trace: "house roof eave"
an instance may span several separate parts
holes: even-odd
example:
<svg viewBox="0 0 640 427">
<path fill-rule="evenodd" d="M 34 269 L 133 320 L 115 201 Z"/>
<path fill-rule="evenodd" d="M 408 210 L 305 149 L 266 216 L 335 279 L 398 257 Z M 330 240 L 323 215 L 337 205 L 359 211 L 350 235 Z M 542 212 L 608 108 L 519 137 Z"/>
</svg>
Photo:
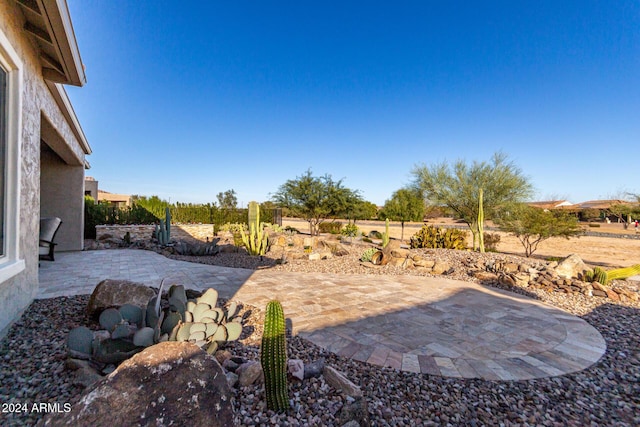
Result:
<svg viewBox="0 0 640 427">
<path fill-rule="evenodd" d="M 24 30 L 34 38 L 39 50 L 40 61 L 42 68 L 42 74 L 45 80 L 49 81 L 77 86 L 83 86 L 86 82 L 86 77 L 66 0 L 16 0 L 23 12 L 25 19 Z"/>
<path fill-rule="evenodd" d="M 92 150 L 85 135 L 64 87 L 60 83 L 46 82 L 55 100 L 62 112 L 62 113 L 79 143 L 85 155 L 91 155 Z"/>
</svg>

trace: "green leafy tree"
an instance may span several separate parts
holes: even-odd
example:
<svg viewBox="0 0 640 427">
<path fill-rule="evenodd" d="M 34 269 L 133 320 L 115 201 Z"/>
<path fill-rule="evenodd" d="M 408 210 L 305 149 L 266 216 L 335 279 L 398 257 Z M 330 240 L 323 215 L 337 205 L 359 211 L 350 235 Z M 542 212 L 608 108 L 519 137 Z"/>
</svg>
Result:
<svg viewBox="0 0 640 427">
<path fill-rule="evenodd" d="M 537 249 L 539 243 L 552 237 L 563 237 L 568 239 L 571 237 L 580 235 L 582 231 L 577 218 L 572 214 L 568 212 L 560 210 L 545 210 L 529 206 L 525 204 L 515 204 L 498 217 L 494 217 L 494 222 L 499 226 L 501 230 L 515 235 L 522 244 L 525 250 L 525 256 L 530 257 Z"/>
<path fill-rule="evenodd" d="M 224 192 L 220 192 L 216 195 L 217 201 L 218 199 L 218 204 L 221 209 L 227 209 L 231 210 L 236 208 L 238 203 L 236 193 L 233 189 L 231 189 Z"/>
<path fill-rule="evenodd" d="M 420 191 L 414 188 L 403 188 L 394 192 L 390 199 L 386 200 L 384 206 L 379 214 L 380 219 L 387 219 L 401 222 L 401 240 L 404 240 L 404 226 L 406 221 L 422 221 L 425 213 L 425 203 Z"/>
<path fill-rule="evenodd" d="M 499 209 L 510 203 L 522 202 L 531 196 L 533 189 L 527 178 L 522 174 L 521 170 L 502 153 L 498 152 L 494 154 L 490 162 L 475 162 L 468 164 L 462 160 L 458 160 L 452 165 L 445 162 L 429 166 L 421 165 L 415 167 L 412 171 L 415 187 L 422 191 L 426 201 L 431 205 L 448 207 L 458 217 L 468 225 L 473 235 L 473 249 L 484 250 L 480 245 L 478 221 L 479 205 L 479 191 L 483 189 L 483 204 L 485 217 L 493 218 Z"/>
<path fill-rule="evenodd" d="M 311 235 L 318 235 L 318 225 L 328 219 L 333 219 L 347 216 L 361 200 L 358 192 L 344 187 L 341 180 L 334 181 L 330 175 L 319 177 L 312 176 L 311 170 L 307 170 L 304 174 L 293 180 L 289 180 L 279 187 L 278 191 L 272 196 L 272 201 L 282 208 L 286 208 L 293 215 L 304 219 L 309 223 Z"/>
<path fill-rule="evenodd" d="M 608 215 L 612 215 L 617 218 L 620 223 L 621 221 L 626 230 L 629 226 L 629 221 L 639 217 L 640 217 L 640 199 L 637 204 L 633 202 L 616 204 L 609 207 L 606 212 Z"/>
<path fill-rule="evenodd" d="M 352 211 L 347 214 L 347 218 L 354 221 L 361 220 L 366 220 L 374 218 L 376 215 L 378 210 L 377 205 L 371 202 L 367 201 L 361 201 L 355 203 Z"/>
</svg>

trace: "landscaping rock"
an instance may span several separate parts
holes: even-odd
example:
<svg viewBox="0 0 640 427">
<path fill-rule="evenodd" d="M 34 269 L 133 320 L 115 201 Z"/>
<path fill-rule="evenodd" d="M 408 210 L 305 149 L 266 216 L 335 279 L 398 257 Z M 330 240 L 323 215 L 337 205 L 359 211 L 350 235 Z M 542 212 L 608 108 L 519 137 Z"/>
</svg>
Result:
<svg viewBox="0 0 640 427">
<path fill-rule="evenodd" d="M 437 261 L 432 268 L 433 275 L 434 274 L 440 275 L 445 273 L 451 269 L 451 265 L 445 262 L 443 262 Z"/>
<path fill-rule="evenodd" d="M 494 273 L 489 272 L 485 271 L 473 271 L 471 275 L 476 278 L 482 282 L 498 282 L 498 276 Z"/>
<path fill-rule="evenodd" d="M 556 274 L 561 277 L 570 279 L 580 277 L 588 268 L 580 257 L 576 254 L 572 254 L 567 257 L 561 261 L 555 269 Z"/>
<path fill-rule="evenodd" d="M 47 420 L 47 425 L 57 426 L 70 425 L 110 425 L 114 426 L 135 425 L 149 426 L 166 425 L 189 425 L 232 426 L 234 423 L 231 391 L 224 373 L 217 361 L 197 346 L 186 342 L 165 342 L 150 347 L 121 364 L 113 373 L 90 389 L 72 408 L 70 412 L 52 414 Z"/>
<path fill-rule="evenodd" d="M 323 370 L 323 375 L 327 383 L 332 387 L 340 391 L 347 396 L 350 396 L 354 398 L 363 396 L 361 389 L 347 378 L 340 372 L 334 368 L 330 366 L 325 366 Z"/>
<path fill-rule="evenodd" d="M 92 385 L 103 378 L 99 373 L 94 365 L 90 361 L 72 358 L 68 358 L 65 363 L 65 367 L 69 370 L 73 371 L 72 378 L 73 384 L 84 388 Z"/>
<path fill-rule="evenodd" d="M 238 382 L 238 375 L 237 375 L 233 372 L 226 372 L 225 374 L 227 382 L 230 388 L 234 388 Z"/>
<path fill-rule="evenodd" d="M 157 294 L 154 290 L 143 284 L 133 282 L 124 280 L 117 280 L 107 279 L 100 282 L 95 288 L 89 300 L 87 311 L 90 316 L 96 317 L 105 309 L 111 307 L 118 307 L 128 303 L 138 306 L 142 308 L 146 308 L 147 302 Z"/>
<path fill-rule="evenodd" d="M 262 382 L 263 380 L 263 372 L 262 367 L 260 363 L 256 361 L 250 361 L 241 365 L 237 368 L 236 373 L 238 376 L 238 381 L 239 385 L 243 387 L 251 385 L 259 381 Z"/>
<path fill-rule="evenodd" d="M 287 359 L 287 369 L 289 374 L 294 378 L 301 380 L 303 380 L 305 372 L 304 367 L 304 362 L 299 359 Z"/>
<path fill-rule="evenodd" d="M 367 401 L 362 395 L 358 397 L 347 397 L 347 401 L 341 409 L 338 418 L 339 422 L 343 425 L 356 425 L 362 427 L 370 426 L 371 424 L 369 417 Z"/>
<path fill-rule="evenodd" d="M 320 358 L 320 359 L 304 365 L 304 379 L 307 379 L 321 376 L 325 365 L 325 358 Z"/>
<path fill-rule="evenodd" d="M 413 261 L 414 265 L 417 267 L 427 268 L 431 269 L 435 265 L 435 261 L 422 258 L 417 259 L 416 260 L 414 256 Z"/>
</svg>

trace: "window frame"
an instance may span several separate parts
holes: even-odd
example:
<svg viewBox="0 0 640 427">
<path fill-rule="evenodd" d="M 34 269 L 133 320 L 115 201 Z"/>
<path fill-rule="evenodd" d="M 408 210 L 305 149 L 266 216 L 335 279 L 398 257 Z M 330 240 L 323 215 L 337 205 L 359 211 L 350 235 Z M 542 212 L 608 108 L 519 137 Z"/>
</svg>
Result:
<svg viewBox="0 0 640 427">
<path fill-rule="evenodd" d="M 3 228 L 4 234 L 3 244 L 4 244 L 3 252 L 0 256 L 0 283 L 5 281 L 25 270 L 25 261 L 19 257 L 20 253 L 20 223 L 19 218 L 21 182 L 20 163 L 20 155 L 22 139 L 22 100 L 23 78 L 23 65 L 17 53 L 2 30 L 0 30 L 0 65 L 6 73 L 5 106 L 5 119 L 6 127 L 5 131 L 4 186 L 0 191 L 4 191 L 4 206 L 0 206 L 4 213 L 4 223 L 0 224 Z"/>
</svg>

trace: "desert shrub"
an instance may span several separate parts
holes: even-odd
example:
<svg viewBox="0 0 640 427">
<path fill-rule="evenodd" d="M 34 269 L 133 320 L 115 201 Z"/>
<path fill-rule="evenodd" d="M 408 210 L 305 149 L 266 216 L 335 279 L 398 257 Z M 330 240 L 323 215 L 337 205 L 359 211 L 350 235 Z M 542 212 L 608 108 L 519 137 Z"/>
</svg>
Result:
<svg viewBox="0 0 640 427">
<path fill-rule="evenodd" d="M 272 224 L 270 223 L 265 222 L 261 223 L 263 228 L 266 229 L 270 230 L 272 232 L 276 233 L 280 233 L 284 232 L 284 228 L 281 226 L 277 224 Z"/>
<path fill-rule="evenodd" d="M 345 225 L 340 232 L 343 236 L 348 237 L 355 237 L 358 235 L 359 229 L 355 224 L 350 223 L 350 224 Z"/>
<path fill-rule="evenodd" d="M 601 225 L 598 223 L 590 223 L 587 225 L 591 228 L 599 228 Z"/>
<path fill-rule="evenodd" d="M 422 248 L 445 249 L 458 249 L 462 250 L 467 248 L 466 241 L 467 232 L 461 230 L 450 228 L 440 228 L 429 225 L 430 226 L 423 226 L 415 235 L 410 238 L 410 244 L 411 248 Z"/>
<path fill-rule="evenodd" d="M 373 243 L 372 239 L 371 239 L 367 237 L 363 237 L 362 241 L 368 243 Z"/>
<path fill-rule="evenodd" d="M 500 235 L 497 233 L 484 233 L 484 242 L 485 250 L 491 252 L 497 252 L 497 245 L 499 244 L 500 240 Z"/>
<path fill-rule="evenodd" d="M 369 232 L 368 237 L 374 239 L 382 239 L 383 236 L 382 233 L 376 230 L 373 230 Z"/>
<path fill-rule="evenodd" d="M 299 231 L 299 230 L 294 227 L 288 226 L 287 225 L 284 229 L 284 233 L 287 235 L 293 235 L 301 233 Z"/>
<path fill-rule="evenodd" d="M 375 254 L 378 250 L 378 249 L 371 247 L 373 248 L 369 248 L 364 251 L 360 259 L 363 262 L 370 262 L 372 258 L 373 254 Z"/>
<path fill-rule="evenodd" d="M 333 221 L 331 222 L 323 222 L 318 225 L 318 229 L 320 233 L 340 234 L 342 227 L 342 223 L 337 221 Z"/>
<path fill-rule="evenodd" d="M 219 231 L 225 232 L 240 233 L 240 230 L 247 231 L 248 231 L 248 229 L 247 224 L 243 223 L 226 223 L 222 225 L 221 225 L 219 229 Z"/>
</svg>

